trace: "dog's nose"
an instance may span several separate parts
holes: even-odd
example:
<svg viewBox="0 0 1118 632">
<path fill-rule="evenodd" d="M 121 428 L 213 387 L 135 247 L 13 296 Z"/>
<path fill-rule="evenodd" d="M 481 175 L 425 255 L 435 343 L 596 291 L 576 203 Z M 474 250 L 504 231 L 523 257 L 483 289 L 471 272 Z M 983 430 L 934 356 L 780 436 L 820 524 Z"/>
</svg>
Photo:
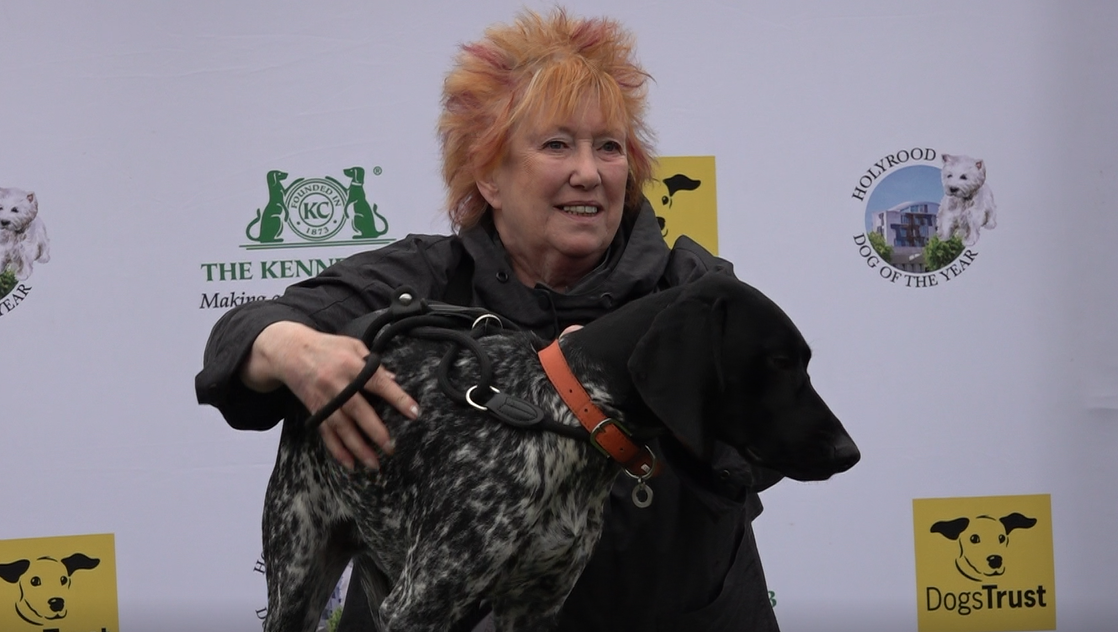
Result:
<svg viewBox="0 0 1118 632">
<path fill-rule="evenodd" d="M 832 464 L 834 465 L 836 473 L 843 472 L 853 467 L 860 459 L 860 451 L 849 436 L 843 436 L 837 440 L 833 446 Z"/>
<path fill-rule="evenodd" d="M 65 607 L 65 602 L 63 598 L 59 597 L 55 597 L 48 600 L 48 605 L 52 612 L 58 612 L 62 611 Z"/>
<path fill-rule="evenodd" d="M 986 557 L 987 562 L 991 569 L 999 569 L 1002 565 L 1002 557 L 999 555 L 990 555 Z"/>
</svg>

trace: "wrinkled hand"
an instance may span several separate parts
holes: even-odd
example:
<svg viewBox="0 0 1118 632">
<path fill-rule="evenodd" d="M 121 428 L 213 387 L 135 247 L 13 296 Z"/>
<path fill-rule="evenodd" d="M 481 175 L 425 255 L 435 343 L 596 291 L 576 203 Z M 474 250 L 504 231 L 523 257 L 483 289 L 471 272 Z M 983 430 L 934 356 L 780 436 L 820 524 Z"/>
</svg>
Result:
<svg viewBox="0 0 1118 632">
<path fill-rule="evenodd" d="M 346 336 L 325 334 L 296 322 L 276 322 L 264 329 L 257 338 L 240 374 L 242 380 L 252 391 L 267 392 L 285 384 L 312 413 L 325 405 L 362 371 L 369 351 L 362 341 Z M 357 459 L 370 469 L 378 469 L 379 463 L 375 451 L 366 438 L 370 439 L 387 454 L 393 453 L 393 444 L 386 427 L 367 400 L 358 393 L 353 396 L 318 427 L 328 451 L 346 467 L 352 470 Z M 395 382 L 393 374 L 381 365 L 366 384 L 365 390 L 382 398 L 411 420 L 418 416 L 418 404 Z"/>
</svg>

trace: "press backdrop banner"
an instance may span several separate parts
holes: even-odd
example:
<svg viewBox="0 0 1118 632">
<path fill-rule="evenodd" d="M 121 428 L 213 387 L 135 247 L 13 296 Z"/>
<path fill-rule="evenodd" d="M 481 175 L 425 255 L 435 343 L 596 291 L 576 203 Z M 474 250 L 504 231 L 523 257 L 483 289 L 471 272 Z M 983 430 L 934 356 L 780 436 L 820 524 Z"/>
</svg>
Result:
<svg viewBox="0 0 1118 632">
<path fill-rule="evenodd" d="M 663 160 L 648 193 L 669 242 L 686 233 L 734 263 L 737 274 L 772 297 L 793 318 L 813 348 L 812 381 L 861 446 L 864 460 L 851 471 L 824 483 L 783 482 L 761 495 L 766 508 L 754 527 L 782 629 L 809 632 L 1050 630 L 1096 632 L 1118 622 L 1118 548 L 1111 542 L 1118 519 L 1118 289 L 1118 218 L 1117 7 L 1106 3 L 1025 1 L 649 2 L 571 0 L 571 13 L 615 17 L 632 29 L 651 83 L 650 119 Z M 324 2 L 73 2 L 11 0 L 0 11 L 0 400 L 0 626 L 7 632 L 259 631 L 266 603 L 260 532 L 262 502 L 279 432 L 235 432 L 213 410 L 196 405 L 193 382 L 211 326 L 229 307 L 274 296 L 346 256 L 418 233 L 447 232 L 435 131 L 441 82 L 457 47 L 523 8 L 519 0 L 456 3 Z"/>
</svg>

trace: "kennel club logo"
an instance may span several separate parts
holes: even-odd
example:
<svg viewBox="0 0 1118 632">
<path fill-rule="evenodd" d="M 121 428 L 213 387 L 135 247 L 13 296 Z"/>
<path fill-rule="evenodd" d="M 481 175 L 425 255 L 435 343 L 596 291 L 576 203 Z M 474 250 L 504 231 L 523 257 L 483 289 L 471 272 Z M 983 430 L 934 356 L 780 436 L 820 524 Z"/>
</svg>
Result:
<svg viewBox="0 0 1118 632">
<path fill-rule="evenodd" d="M 340 170 L 347 182 L 331 177 L 292 178 L 286 171 L 272 170 L 265 175 L 267 202 L 248 213 L 241 248 L 250 251 L 272 251 L 287 249 L 303 252 L 308 248 L 324 248 L 332 246 L 347 246 L 360 249 L 387 244 L 395 240 L 389 236 L 389 221 L 366 190 L 368 176 L 380 176 L 383 170 L 378 165 L 367 172 L 364 167 L 354 166 Z M 301 279 L 312 277 L 345 257 L 344 253 L 332 256 L 271 257 L 233 261 L 204 262 L 199 265 L 206 285 L 201 298 L 200 309 L 227 309 L 247 302 L 274 298 L 276 294 L 262 292 L 258 283 L 244 290 L 245 282 L 279 280 L 285 286 Z"/>
<path fill-rule="evenodd" d="M 0 541 L 0 630 L 7 632 L 118 632 L 118 620 L 114 538 L 112 534 L 89 535 L 9 540 Z"/>
<path fill-rule="evenodd" d="M 50 262 L 49 241 L 43 220 L 39 216 L 39 200 L 35 193 L 21 189 L 0 187 L 0 318 L 13 310 L 30 294 L 31 288 L 27 283 L 36 265 Z"/>
<path fill-rule="evenodd" d="M 981 235 L 997 227 L 997 211 L 992 191 L 986 179 L 987 167 L 984 160 L 956 153 L 941 153 L 934 149 L 914 147 L 889 154 L 876 161 L 858 178 L 851 195 L 864 219 L 864 231 L 853 236 L 855 248 L 867 266 L 888 282 L 913 288 L 935 287 L 958 278 L 978 257 L 976 246 Z"/>
<path fill-rule="evenodd" d="M 298 178 L 285 185 L 290 174 L 279 170 L 268 171 L 266 178 L 268 198 L 266 204 L 255 211 L 255 217 L 246 225 L 245 234 L 250 243 L 241 247 L 249 249 L 290 247 L 300 243 L 320 244 L 337 238 L 348 239 L 347 243 L 384 244 L 393 240 L 381 238 L 388 232 L 388 220 L 378 212 L 377 204 L 368 202 L 365 187 L 366 170 L 358 165 L 341 171 L 349 180 L 348 186 L 333 177 L 313 178 Z M 382 172 L 381 167 L 373 167 L 372 174 L 378 177 Z M 347 227 L 352 230 L 347 234 L 342 231 Z"/>
<path fill-rule="evenodd" d="M 1056 614 L 1050 500 L 1048 495 L 926 499 L 913 500 L 917 582 L 918 628 L 920 632 L 982 632 L 1056 629 Z"/>
<path fill-rule="evenodd" d="M 686 234 L 714 254 L 718 253 L 717 211 L 714 156 L 691 156 L 665 157 L 658 158 L 652 181 L 644 187 L 644 193 L 650 202 L 665 239 L 671 246 L 680 235 Z"/>
</svg>

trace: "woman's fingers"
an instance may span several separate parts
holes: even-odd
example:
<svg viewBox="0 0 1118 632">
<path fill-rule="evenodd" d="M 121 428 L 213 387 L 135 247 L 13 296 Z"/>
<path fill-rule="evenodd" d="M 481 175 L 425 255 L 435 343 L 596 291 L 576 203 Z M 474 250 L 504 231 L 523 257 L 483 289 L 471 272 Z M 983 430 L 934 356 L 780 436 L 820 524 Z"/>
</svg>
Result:
<svg viewBox="0 0 1118 632">
<path fill-rule="evenodd" d="M 365 390 L 380 397 L 409 419 L 414 419 L 418 417 L 419 411 L 417 402 L 403 390 L 395 381 L 395 375 L 388 371 L 382 365 L 374 374 L 366 384 Z"/>
<path fill-rule="evenodd" d="M 252 365 L 253 371 L 244 370 L 241 377 L 251 386 L 267 386 L 269 378 L 284 383 L 314 413 L 341 392 L 364 368 L 370 351 L 359 339 L 322 333 L 300 324 L 289 323 L 283 326 L 266 329 L 258 339 L 253 352 L 260 360 Z M 374 443 L 386 454 L 392 454 L 393 444 L 386 426 L 365 397 L 359 393 L 354 395 L 320 425 L 319 430 L 327 449 L 344 466 L 352 469 L 357 461 L 375 470 L 379 465 Z M 418 416 L 418 405 L 395 381 L 392 373 L 381 365 L 365 385 L 365 391 L 384 400 L 411 420 Z"/>
</svg>

